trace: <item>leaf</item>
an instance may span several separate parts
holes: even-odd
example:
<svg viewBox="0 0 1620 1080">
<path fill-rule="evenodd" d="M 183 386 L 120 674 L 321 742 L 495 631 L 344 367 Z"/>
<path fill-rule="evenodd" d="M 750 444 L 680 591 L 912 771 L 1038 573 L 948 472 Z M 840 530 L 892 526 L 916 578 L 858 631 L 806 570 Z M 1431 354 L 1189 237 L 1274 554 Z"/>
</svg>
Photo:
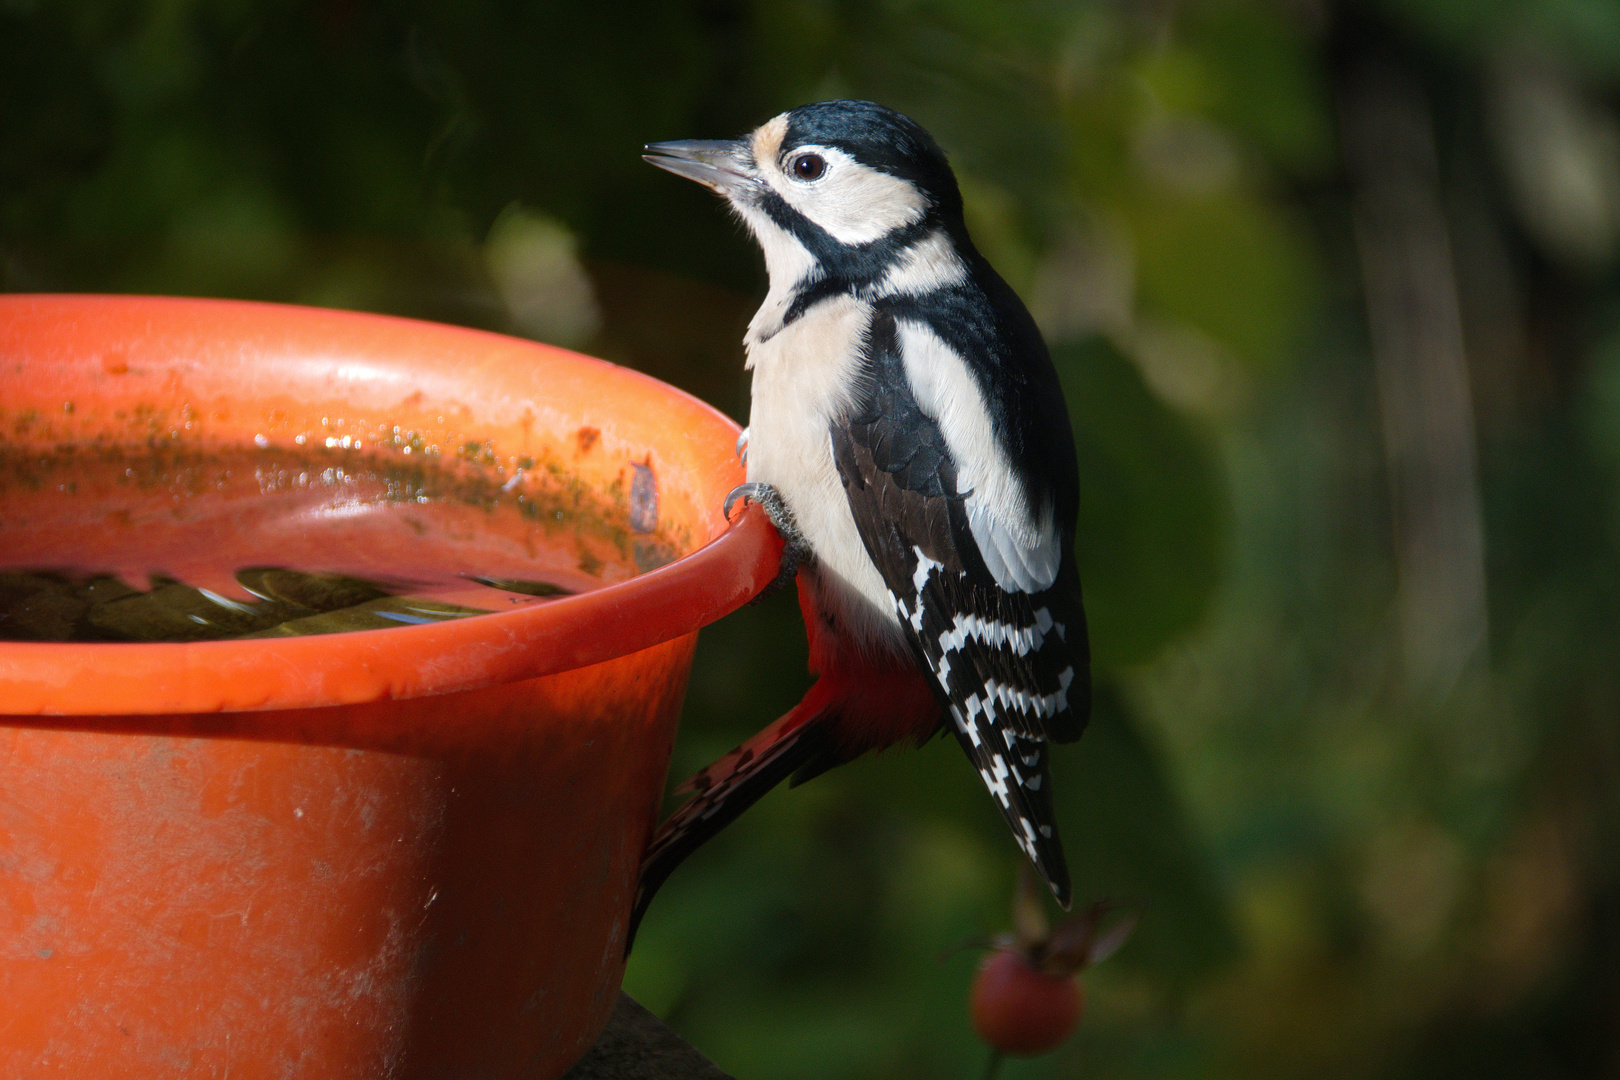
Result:
<svg viewBox="0 0 1620 1080">
<path fill-rule="evenodd" d="M 1049 925 L 1045 912 L 1046 890 L 1040 886 L 1030 865 L 1022 864 L 1012 906 L 1014 931 L 1018 945 L 1026 949 L 1033 944 L 1047 938 Z"/>
<path fill-rule="evenodd" d="M 1317 266 L 1303 231 L 1277 207 L 1237 192 L 1204 198 L 1185 198 L 1144 188 L 1126 207 L 1137 249 L 1140 299 L 1145 311 L 1181 320 L 1210 335 L 1259 372 L 1280 367 L 1317 301 Z"/>
<path fill-rule="evenodd" d="M 1159 753 L 1141 736 L 1137 719 L 1112 685 L 1106 682 L 1097 688 L 1092 721 L 1080 743 L 1054 750 L 1054 796 L 1078 896 L 1106 896 L 1151 916 L 1119 964 L 1151 973 L 1157 982 L 1187 987 L 1205 978 L 1236 955 L 1236 936 L 1214 866 L 1188 810 L 1173 787 Z"/>
<path fill-rule="evenodd" d="M 1210 447 L 1191 421 L 1171 411 L 1147 390 L 1135 367 L 1102 338 L 1054 348 L 1054 358 L 1064 382 L 1075 435 L 1081 481 L 1081 506 L 1077 552 L 1096 669 L 1107 671 L 1149 659 L 1168 642 L 1195 626 L 1206 610 L 1218 580 L 1219 558 L 1225 531 L 1225 500 Z"/>
<path fill-rule="evenodd" d="M 1133 913 L 1125 917 L 1106 931 L 1097 935 L 1092 942 L 1087 959 L 1089 964 L 1097 964 L 1107 959 L 1123 946 L 1135 930 L 1140 920 L 1140 916 Z"/>
</svg>

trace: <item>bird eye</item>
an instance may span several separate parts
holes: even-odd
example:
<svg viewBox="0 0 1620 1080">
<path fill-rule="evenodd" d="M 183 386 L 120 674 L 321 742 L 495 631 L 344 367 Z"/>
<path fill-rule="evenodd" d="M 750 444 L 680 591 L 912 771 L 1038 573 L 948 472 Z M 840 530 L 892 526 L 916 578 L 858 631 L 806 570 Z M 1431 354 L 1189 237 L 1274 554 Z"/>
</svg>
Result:
<svg viewBox="0 0 1620 1080">
<path fill-rule="evenodd" d="M 818 179 L 825 172 L 826 162 L 821 156 L 813 154 L 804 154 L 795 158 L 791 164 L 794 175 L 801 180 L 810 181 Z"/>
</svg>

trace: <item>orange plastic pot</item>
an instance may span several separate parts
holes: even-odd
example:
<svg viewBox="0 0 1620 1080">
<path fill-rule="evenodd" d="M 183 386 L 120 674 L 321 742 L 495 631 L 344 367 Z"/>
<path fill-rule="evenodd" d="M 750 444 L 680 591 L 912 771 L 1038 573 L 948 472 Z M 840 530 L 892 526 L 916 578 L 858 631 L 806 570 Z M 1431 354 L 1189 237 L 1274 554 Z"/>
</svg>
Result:
<svg viewBox="0 0 1620 1080">
<path fill-rule="evenodd" d="M 742 475 L 733 453 L 736 426 L 710 408 L 654 380 L 583 356 L 486 333 L 384 317 L 258 304 L 150 298 L 0 296 L 0 447 L 159 441 L 200 449 L 355 437 L 390 446 L 387 432 L 408 431 L 417 450 L 479 444 L 486 468 L 530 457 L 566 471 L 588 490 L 619 491 L 636 463 L 656 476 L 660 519 L 691 540 L 681 559 L 618 584 L 541 605 L 434 625 L 316 637 L 177 644 L 0 644 L 0 1077 L 557 1077 L 590 1044 L 614 1005 L 638 860 L 655 819 L 697 629 L 747 601 L 774 575 L 779 544 L 757 509 L 728 529 L 720 502 Z"/>
</svg>

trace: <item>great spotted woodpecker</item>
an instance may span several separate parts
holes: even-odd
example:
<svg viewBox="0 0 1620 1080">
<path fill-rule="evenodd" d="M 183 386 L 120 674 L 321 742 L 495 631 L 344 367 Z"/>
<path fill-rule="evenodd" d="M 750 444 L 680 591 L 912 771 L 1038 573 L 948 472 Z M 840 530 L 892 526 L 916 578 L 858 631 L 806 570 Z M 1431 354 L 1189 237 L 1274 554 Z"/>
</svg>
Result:
<svg viewBox="0 0 1620 1080">
<path fill-rule="evenodd" d="M 696 794 L 657 831 L 644 857 L 631 934 L 656 889 L 686 856 L 783 779 L 802 781 L 864 752 L 950 728 L 988 786 L 1018 842 L 1064 908 L 1070 904 L 1070 883 L 1051 802 L 1048 742 L 1076 740 L 1087 721 L 1090 695 L 1088 640 L 1073 549 L 1078 502 L 1077 467 L 1064 396 L 1040 333 L 1021 301 L 974 247 L 965 228 L 960 191 L 942 150 L 916 122 L 869 101 L 832 101 L 791 109 L 741 139 L 648 144 L 644 160 L 704 185 L 727 199 L 763 248 L 770 288 L 744 339 L 752 378 L 750 424 L 740 441 L 749 480 L 730 495 L 761 502 L 785 539 L 783 578 L 795 575 L 817 680 L 799 706 L 683 785 Z"/>
</svg>

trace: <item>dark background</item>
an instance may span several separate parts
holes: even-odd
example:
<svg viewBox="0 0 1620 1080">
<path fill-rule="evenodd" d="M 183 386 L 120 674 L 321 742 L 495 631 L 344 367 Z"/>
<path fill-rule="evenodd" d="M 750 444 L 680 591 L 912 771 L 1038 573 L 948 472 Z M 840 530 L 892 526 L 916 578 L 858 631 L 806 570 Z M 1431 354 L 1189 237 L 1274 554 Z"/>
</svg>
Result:
<svg viewBox="0 0 1620 1080">
<path fill-rule="evenodd" d="M 390 312 L 528 334 L 637 366 L 745 417 L 740 332 L 764 288 L 759 255 L 711 196 L 638 160 L 645 140 L 737 135 L 785 108 L 824 97 L 869 96 L 916 116 L 954 156 L 979 244 L 1034 309 L 1054 348 L 1075 418 L 1085 488 L 1080 553 L 1096 649 L 1099 706 L 1090 732 L 1056 757 L 1058 802 L 1081 896 L 1129 899 L 1146 912 L 1135 939 L 1088 979 L 1090 1014 L 1073 1043 L 1007 1077 L 1578 1077 L 1620 1074 L 1620 275 L 1620 6 L 1609 0 L 1038 2 L 931 0 L 562 4 L 449 0 L 0 0 L 0 289 L 228 295 Z M 674 876 L 644 926 L 626 986 L 728 1070 L 747 1078 L 977 1077 L 985 1063 L 963 1007 L 975 955 L 948 950 L 1005 924 L 1018 853 L 958 750 L 938 744 L 880 755 L 770 798 Z M 704 633 L 673 773 L 682 777 L 792 705 L 806 682 L 798 614 L 786 596 L 736 615 Z"/>
</svg>

